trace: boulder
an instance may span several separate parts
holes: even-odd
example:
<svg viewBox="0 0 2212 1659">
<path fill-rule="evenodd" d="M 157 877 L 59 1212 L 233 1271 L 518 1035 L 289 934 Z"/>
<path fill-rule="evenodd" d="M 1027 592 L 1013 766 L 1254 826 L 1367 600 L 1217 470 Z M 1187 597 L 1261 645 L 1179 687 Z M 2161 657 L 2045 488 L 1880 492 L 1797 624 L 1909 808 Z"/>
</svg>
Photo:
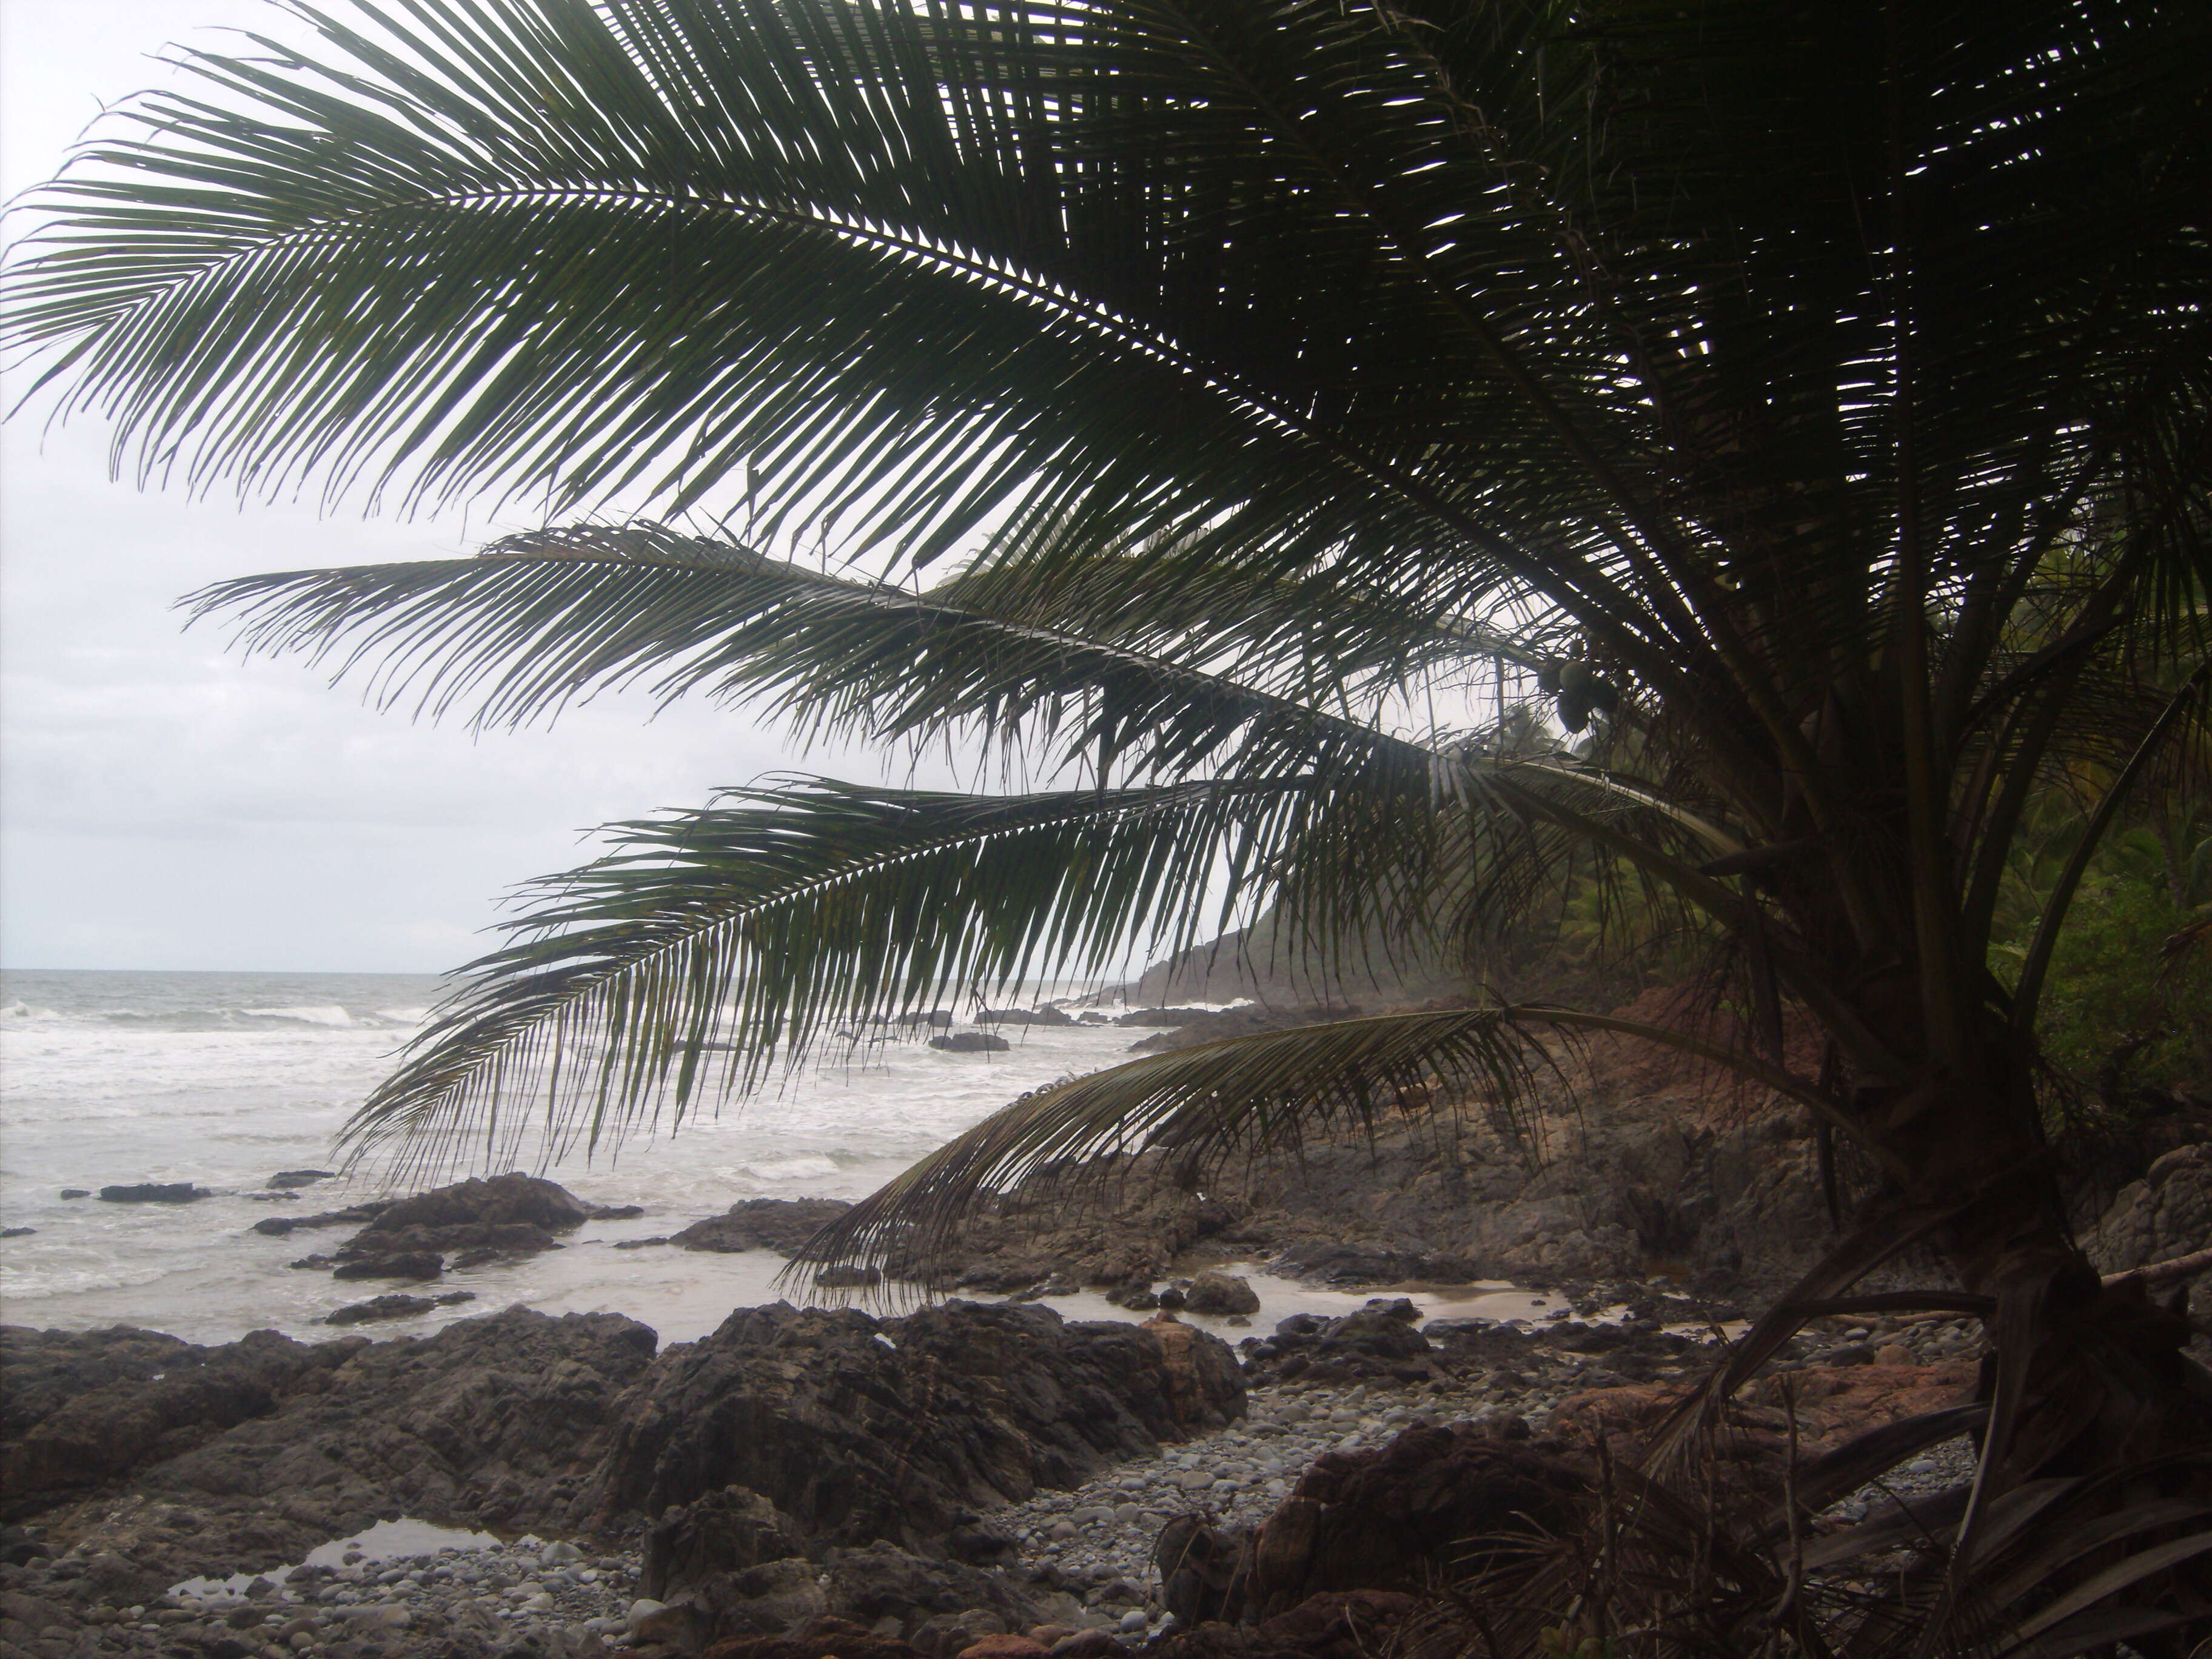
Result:
<svg viewBox="0 0 2212 1659">
<path fill-rule="evenodd" d="M 975 1017 L 977 1024 L 1005 1024 L 1053 1027 L 1072 1026 L 1076 1022 L 1060 1008 L 1043 1006 L 1033 1009 L 982 1010 Z"/>
<path fill-rule="evenodd" d="M 335 1178 L 336 1172 L 321 1170 L 308 1169 L 281 1171 L 270 1177 L 265 1185 L 269 1189 L 294 1190 L 313 1184 L 320 1181 Z"/>
<path fill-rule="evenodd" d="M 554 1182 L 516 1171 L 490 1178 L 473 1178 L 397 1200 L 384 1207 L 367 1231 L 393 1231 L 417 1227 L 526 1224 L 555 1233 L 571 1231 L 592 1216 L 592 1207 Z"/>
<path fill-rule="evenodd" d="M 1559 1458 L 1488 1436 L 1471 1423 L 1447 1428 L 1411 1428 L 1379 1449 L 1323 1454 L 1249 1541 L 1241 1565 L 1247 1615 L 1262 1620 L 1289 1612 L 1319 1593 L 1380 1589 L 1418 1593 L 1441 1573 L 1464 1572 L 1476 1564 L 1480 1542 L 1504 1534 L 1566 1528 L 1586 1485 L 1579 1471 Z"/>
<path fill-rule="evenodd" d="M 671 1237 L 668 1243 L 686 1249 L 719 1253 L 737 1253 L 757 1249 L 770 1249 L 787 1255 L 794 1255 L 811 1235 L 850 1206 L 845 1200 L 757 1199 L 734 1204 L 723 1214 L 697 1222 Z"/>
<path fill-rule="evenodd" d="M 340 1261 L 387 1259 L 432 1253 L 455 1255 L 457 1266 L 466 1267 L 504 1256 L 524 1255 L 560 1248 L 553 1234 L 572 1231 L 599 1212 L 556 1183 L 517 1172 L 490 1178 L 473 1178 L 379 1206 L 365 1227 L 335 1252 Z M 341 1273 L 340 1277 L 398 1276 Z"/>
<path fill-rule="evenodd" d="M 1190 1312 L 1213 1315 L 1250 1315 L 1260 1311 L 1260 1298 L 1246 1278 L 1207 1270 L 1196 1275 L 1184 1296 L 1185 1304 Z"/>
<path fill-rule="evenodd" d="M 2100 1271 L 2110 1273 L 2146 1266 L 2202 1249 L 2212 1237 L 2212 1143 L 2196 1143 L 2169 1151 L 2154 1161 L 2142 1178 L 2122 1188 L 2084 1243 L 2085 1250 Z M 2200 1329 L 2212 1328 L 2212 1273 L 2199 1273 L 2187 1293 L 2186 1314 Z"/>
<path fill-rule="evenodd" d="M 803 1546 L 792 1522 L 770 1501 L 744 1486 L 732 1485 L 707 1493 L 687 1505 L 669 1508 L 646 1532 L 639 1589 L 647 1597 L 671 1602 L 712 1578 L 801 1554 Z"/>
<path fill-rule="evenodd" d="M 64 1188 L 58 1190 L 58 1197 L 64 1200 L 81 1199 L 91 1195 L 88 1189 L 76 1188 Z"/>
<path fill-rule="evenodd" d="M 1156 1454 L 1159 1443 L 1223 1424 L 1243 1410 L 1243 1376 L 1225 1344 L 1188 1326 L 1178 1340 L 1120 1322 L 1070 1323 L 1043 1305 L 951 1303 L 880 1322 L 857 1310 L 741 1309 L 707 1339 L 672 1348 L 623 1406 L 609 1452 L 580 1496 L 577 1524 L 605 1528 L 627 1514 L 658 1515 L 733 1484 L 763 1495 L 813 1540 L 845 1547 L 884 1539 L 909 1549 L 933 1549 L 980 1510 L 1028 1498 L 1040 1486 L 1072 1488 L 1103 1464 Z"/>
<path fill-rule="evenodd" d="M 1328 1322 L 1318 1334 L 1318 1345 L 1322 1352 L 1349 1352 L 1385 1359 L 1405 1359 L 1427 1352 L 1431 1346 L 1426 1338 L 1387 1306 L 1370 1306 Z"/>
<path fill-rule="evenodd" d="M 1004 1052 L 1011 1049 L 1009 1040 L 991 1032 L 964 1030 L 930 1038 L 927 1045 L 933 1049 L 954 1053 Z"/>
<path fill-rule="evenodd" d="M 211 1195 L 210 1190 L 185 1182 L 167 1183 L 149 1182 L 103 1186 L 98 1192 L 99 1200 L 117 1203 L 180 1203 L 194 1201 Z"/>
</svg>

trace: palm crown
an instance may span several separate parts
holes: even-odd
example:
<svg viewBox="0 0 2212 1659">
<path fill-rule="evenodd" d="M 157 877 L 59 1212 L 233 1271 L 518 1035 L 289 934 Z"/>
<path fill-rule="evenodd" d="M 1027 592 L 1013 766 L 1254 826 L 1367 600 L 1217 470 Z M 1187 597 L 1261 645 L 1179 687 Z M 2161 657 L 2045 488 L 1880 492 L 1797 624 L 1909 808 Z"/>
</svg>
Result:
<svg viewBox="0 0 2212 1659">
<path fill-rule="evenodd" d="M 969 5 L 865 0 L 405 0 L 356 24 L 302 5 L 321 53 L 191 57 L 204 91 L 146 97 L 40 198 L 52 214 L 14 272 L 10 337 L 44 351 L 64 406 L 100 409 L 140 470 L 274 490 L 308 474 L 426 503 L 493 489 L 576 520 L 623 491 L 660 519 L 515 536 L 475 560 L 255 577 L 199 596 L 259 647 L 325 653 L 396 698 L 523 720 L 605 684 L 758 701 L 811 730 L 1016 747 L 1053 791 L 960 795 L 793 781 L 623 829 L 614 854 L 548 884 L 354 1126 L 429 1160 L 537 1132 L 598 1136 L 750 1081 L 837 1026 L 1049 967 L 1093 968 L 1267 902 L 1321 951 L 1370 939 L 1458 950 L 1504 925 L 1565 849 L 1581 845 L 1731 936 L 1759 1031 L 1799 1006 L 1832 1040 L 1821 1076 L 1791 1076 L 1772 1045 L 1728 1056 L 1863 1146 L 1886 1187 L 1806 1293 L 1830 1296 L 1909 1240 L 1935 1238 L 1972 1290 L 2001 1298 L 2078 1279 L 2033 1099 L 2033 1030 L 2052 940 L 2098 828 L 2201 710 L 2204 695 L 2212 20 L 2201 8 L 2092 0 L 1997 7 L 1203 0 Z M 1148 1139 L 1203 1158 L 1437 1073 L 1510 1093 L 1542 1060 L 1531 1034 L 1595 1017 L 1508 1006 L 1340 1022 L 1142 1060 L 1018 1102 L 860 1207 L 822 1254 L 880 1251 L 1041 1164 Z M 2089 763 L 2111 786 L 2016 974 L 1992 969 L 1990 933 L 2006 860 L 2040 775 Z M 1506 718 L 1440 735 L 1387 717 L 1394 694 L 1436 674 L 1480 688 L 1475 708 L 1547 698 L 1570 738 Z M 803 533 L 881 579 L 763 556 Z M 697 509 L 744 536 L 667 527 Z"/>
</svg>

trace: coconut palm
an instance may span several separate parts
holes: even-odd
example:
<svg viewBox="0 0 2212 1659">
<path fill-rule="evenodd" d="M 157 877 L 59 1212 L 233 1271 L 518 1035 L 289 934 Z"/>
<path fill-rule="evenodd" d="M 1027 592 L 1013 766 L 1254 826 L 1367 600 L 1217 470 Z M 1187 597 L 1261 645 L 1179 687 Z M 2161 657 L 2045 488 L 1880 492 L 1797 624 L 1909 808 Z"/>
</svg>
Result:
<svg viewBox="0 0 2212 1659">
<path fill-rule="evenodd" d="M 618 829 L 611 854 L 544 884 L 349 1131 L 419 1172 L 532 1136 L 607 1138 L 743 1090 L 835 1031 L 1047 969 L 1088 972 L 1270 906 L 1303 949 L 1475 951 L 1578 848 L 1724 934 L 1753 1018 L 1742 1043 L 1641 1030 L 1716 1055 L 1856 1143 L 1881 1181 L 1826 1262 L 1743 1343 L 1672 1446 L 1803 1320 L 1905 1249 L 1932 1246 L 1997 1343 L 1957 1563 L 2021 1482 L 2119 1467 L 2193 1437 L 2212 1389 L 2142 1284 L 2103 1288 L 2072 1241 L 2038 1100 L 2036 1030 L 2053 944 L 2098 838 L 2207 698 L 2212 13 L 2162 0 L 2025 0 L 2006 7 L 1438 0 L 392 0 L 337 14 L 296 5 L 317 46 L 187 56 L 198 90 L 142 97 L 35 199 L 47 216 L 11 276 L 9 339 L 39 354 L 55 406 L 111 420 L 118 467 L 271 492 L 311 479 L 414 507 L 495 495 L 556 525 L 461 561 L 258 576 L 199 596 L 258 650 L 305 652 L 421 710 L 519 722 L 611 684 L 750 702 L 806 730 L 1007 757 L 976 794 L 786 780 Z M 1149 1144 L 1192 1170 L 1437 1079 L 1499 1098 L 1525 1091 L 1560 1030 L 1625 1028 L 1594 1013 L 1503 1004 L 1341 1021 L 1155 1056 L 1036 1093 L 950 1143 L 817 1241 L 817 1259 L 928 1254 L 981 1197 L 1045 1166 Z M 2069 766 L 2110 779 L 2025 951 L 1997 962 L 1989 946 L 2008 857 L 2040 781 Z M 1795 1009 L 1828 1034 L 1816 1075 L 1790 1071 L 1777 1034 Z M 1408 714 L 1440 682 L 1474 711 L 1441 733 Z"/>
</svg>

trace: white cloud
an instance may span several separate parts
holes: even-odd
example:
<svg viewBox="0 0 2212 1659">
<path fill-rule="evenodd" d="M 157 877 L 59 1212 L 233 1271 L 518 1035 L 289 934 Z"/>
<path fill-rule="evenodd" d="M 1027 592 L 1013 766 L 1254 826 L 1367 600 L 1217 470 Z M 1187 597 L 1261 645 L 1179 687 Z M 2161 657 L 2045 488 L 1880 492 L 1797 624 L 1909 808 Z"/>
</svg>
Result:
<svg viewBox="0 0 2212 1659">
<path fill-rule="evenodd" d="M 176 597 L 222 577 L 271 569 L 451 556 L 490 532 L 457 515 L 411 522 L 319 514 L 311 504 L 192 501 L 108 478 L 105 428 L 88 418 L 47 430 L 34 410 L 0 432 L 0 959 L 15 966 L 439 970 L 472 954 L 512 884 L 578 861 L 580 832 L 599 822 L 702 802 L 710 789 L 791 766 L 877 776 L 866 759 L 817 756 L 805 762 L 745 715 L 685 706 L 653 719 L 641 699 L 607 698 L 544 730 L 474 737 L 457 724 L 436 729 L 374 711 L 295 661 L 244 663 L 224 653 L 219 630 L 180 631 Z M 257 0 L 0 0 L 0 186 L 11 193 L 49 174 L 101 101 L 171 74 L 147 55 L 201 23 L 286 32 L 282 14 Z"/>
</svg>

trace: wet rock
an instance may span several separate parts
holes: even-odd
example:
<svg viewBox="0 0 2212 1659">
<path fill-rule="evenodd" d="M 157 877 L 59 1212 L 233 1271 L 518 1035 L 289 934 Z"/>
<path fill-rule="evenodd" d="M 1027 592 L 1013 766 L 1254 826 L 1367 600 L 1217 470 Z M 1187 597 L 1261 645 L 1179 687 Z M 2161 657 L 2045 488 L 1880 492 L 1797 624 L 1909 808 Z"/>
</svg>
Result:
<svg viewBox="0 0 2212 1659">
<path fill-rule="evenodd" d="M 1010 1050 L 1012 1045 L 1006 1038 L 990 1032 L 969 1030 L 953 1032 L 929 1039 L 928 1046 L 933 1049 L 953 1053 L 1005 1052 Z"/>
<path fill-rule="evenodd" d="M 672 1602 L 712 1578 L 801 1554 L 802 1542 L 793 1524 L 768 1499 L 744 1486 L 732 1485 L 703 1495 L 688 1505 L 670 1508 L 646 1533 L 640 1584 L 643 1595 Z"/>
<path fill-rule="evenodd" d="M 0 1228 L 0 1238 L 10 1238 L 32 1236 L 38 1231 L 33 1227 L 25 1226 L 7 1228 Z"/>
<path fill-rule="evenodd" d="M 1047 1486 L 1072 1486 L 1106 1462 L 1154 1454 L 1159 1443 L 1223 1423 L 1243 1408 L 1243 1378 L 1224 1344 L 1188 1326 L 1179 1341 L 1119 1322 L 1072 1324 L 1037 1305 L 953 1303 L 881 1322 L 855 1310 L 741 1309 L 708 1339 L 672 1348 L 623 1407 L 609 1454 L 580 1498 L 580 1515 L 605 1519 L 628 1513 L 658 1514 L 732 1484 L 762 1494 L 815 1540 L 845 1546 L 884 1539 L 908 1548 L 933 1548 L 976 1511 Z"/>
<path fill-rule="evenodd" d="M 70 1200 L 83 1198 L 90 1195 L 88 1189 L 76 1188 L 65 1188 L 59 1189 L 58 1197 L 64 1200 Z"/>
<path fill-rule="evenodd" d="M 618 1250 L 629 1250 L 667 1245 L 672 1242 L 670 1237 L 663 1235 L 638 1239 L 618 1241 L 614 1243 L 612 1248 Z"/>
<path fill-rule="evenodd" d="M 1247 1279 L 1210 1270 L 1196 1275 L 1184 1297 L 1190 1312 L 1213 1315 L 1251 1315 L 1260 1310 L 1260 1299 Z"/>
<path fill-rule="evenodd" d="M 636 1204 L 591 1206 L 589 1219 L 603 1221 L 634 1219 L 644 1213 L 643 1206 Z"/>
<path fill-rule="evenodd" d="M 414 1297 L 400 1293 L 387 1294 L 340 1308 L 324 1316 L 319 1322 L 336 1328 L 365 1322 L 417 1316 L 431 1312 L 439 1306 L 456 1305 L 477 1299 L 474 1291 L 455 1291 L 432 1297 Z"/>
<path fill-rule="evenodd" d="M 84 1542 L 108 1541 L 159 1560 L 170 1582 L 295 1562 L 315 1545 L 391 1515 L 509 1531 L 562 1524 L 580 1478 L 602 1455 L 615 1402 L 651 1362 L 656 1340 L 650 1328 L 614 1315 L 549 1316 L 516 1309 L 457 1323 L 422 1340 L 373 1343 L 356 1335 L 307 1346 L 265 1332 L 210 1350 L 140 1333 L 6 1333 L 9 1422 L 4 1482 L 9 1510 L 23 1515 L 131 1478 L 133 1492 L 74 1510 L 71 1522 Z"/>
<path fill-rule="evenodd" d="M 335 1172 L 323 1170 L 307 1169 L 281 1171 L 270 1176 L 265 1184 L 270 1189 L 291 1190 L 310 1186 L 320 1181 L 335 1178 Z"/>
<path fill-rule="evenodd" d="M 383 1208 L 367 1231 L 380 1232 L 421 1227 L 527 1224 L 553 1233 L 571 1231 L 592 1217 L 593 1208 L 555 1182 L 516 1172 L 489 1178 L 472 1178 L 398 1200 Z"/>
<path fill-rule="evenodd" d="M 823 1268 L 814 1275 L 814 1284 L 823 1288 L 861 1288 L 875 1286 L 882 1283 L 883 1274 L 878 1267 L 842 1264 Z"/>
<path fill-rule="evenodd" d="M 788 1255 L 795 1253 L 814 1232 L 851 1206 L 844 1200 L 757 1199 L 734 1203 L 726 1213 L 697 1222 L 671 1237 L 670 1243 L 682 1249 L 717 1253 L 737 1253 L 760 1248 Z"/>
<path fill-rule="evenodd" d="M 422 1281 L 437 1279 L 444 1272 L 444 1257 L 430 1251 L 412 1251 L 396 1255 L 373 1255 L 337 1261 L 331 1271 L 333 1279 L 349 1280 L 399 1279 Z"/>
<path fill-rule="evenodd" d="M 457 1267 L 471 1266 L 500 1257 L 533 1255 L 561 1247 L 554 1234 L 572 1231 L 596 1214 L 594 1209 L 553 1182 L 514 1172 L 491 1178 L 473 1178 L 383 1205 L 364 1228 L 335 1252 L 341 1261 L 387 1259 L 434 1253 L 455 1255 Z M 400 1275 L 356 1273 L 351 1277 Z"/>
<path fill-rule="evenodd" d="M 301 1216 L 270 1217 L 253 1224 L 252 1231 L 266 1236 L 282 1237 L 299 1230 L 311 1230 L 344 1225 L 359 1225 L 372 1221 L 386 1206 L 385 1201 L 372 1200 L 337 1210 Z"/>
<path fill-rule="evenodd" d="M 212 1195 L 209 1189 L 199 1188 L 189 1182 L 164 1183 L 147 1182 L 105 1186 L 99 1190 L 98 1198 L 104 1201 L 117 1203 L 155 1203 L 172 1204 L 194 1201 Z"/>
<path fill-rule="evenodd" d="M 1033 1009 L 982 1010 L 975 1017 L 977 1024 L 1009 1024 L 1062 1027 L 1073 1025 L 1077 1022 L 1062 1010 L 1055 1007 L 1044 1006 Z"/>
</svg>

